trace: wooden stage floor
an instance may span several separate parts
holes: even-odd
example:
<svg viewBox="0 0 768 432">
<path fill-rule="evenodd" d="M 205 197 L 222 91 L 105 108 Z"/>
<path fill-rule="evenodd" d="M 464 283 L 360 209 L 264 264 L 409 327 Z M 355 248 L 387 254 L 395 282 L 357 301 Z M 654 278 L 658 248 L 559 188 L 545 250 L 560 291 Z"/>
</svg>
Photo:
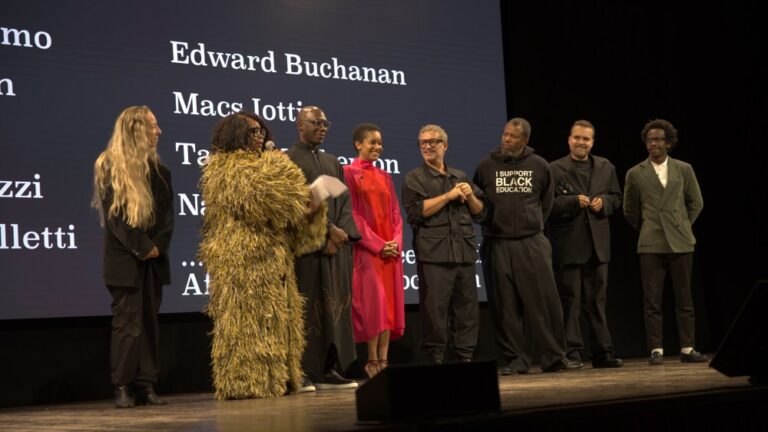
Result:
<svg viewBox="0 0 768 432">
<path fill-rule="evenodd" d="M 114 408 L 110 400 L 56 405 L 0 409 L 0 430 L 7 431 L 220 431 L 322 431 L 383 430 L 384 426 L 356 425 L 355 393 L 352 389 L 301 394 L 273 399 L 260 399 L 229 401 L 213 401 L 211 393 L 161 395 L 170 404 L 160 407 L 141 407 L 119 410 Z M 682 364 L 674 357 L 668 355 L 663 366 L 650 367 L 644 359 L 631 360 L 619 369 L 592 369 L 588 364 L 583 370 L 544 374 L 535 369 L 530 374 L 499 377 L 502 410 L 495 417 L 510 419 L 533 412 L 544 416 L 563 410 L 587 409 L 619 403 L 632 403 L 649 399 L 662 400 L 684 395 L 726 394 L 753 391 L 746 377 L 729 378 L 703 364 Z M 441 429 L 441 427 L 423 427 L 401 423 L 397 428 L 403 430 Z M 453 430 L 463 430 L 454 424 Z"/>
</svg>

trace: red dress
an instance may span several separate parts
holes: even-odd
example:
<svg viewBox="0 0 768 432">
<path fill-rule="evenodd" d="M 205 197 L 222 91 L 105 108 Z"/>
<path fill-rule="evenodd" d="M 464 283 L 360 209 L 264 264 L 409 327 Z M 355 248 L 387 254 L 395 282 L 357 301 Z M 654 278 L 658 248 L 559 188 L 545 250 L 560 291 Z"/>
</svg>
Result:
<svg viewBox="0 0 768 432">
<path fill-rule="evenodd" d="M 349 188 L 352 203 L 354 220 L 362 237 L 360 241 L 354 243 L 354 265 L 352 281 L 352 314 L 355 342 L 361 343 L 372 339 L 384 331 L 391 330 L 390 339 L 394 340 L 402 336 L 405 327 L 403 293 L 403 270 L 401 257 L 383 259 L 379 254 L 387 241 L 395 240 L 398 244 L 398 250 L 402 252 L 402 220 L 399 205 L 392 180 L 389 174 L 367 161 L 361 161 L 356 157 L 351 165 L 343 166 L 346 184 Z"/>
</svg>

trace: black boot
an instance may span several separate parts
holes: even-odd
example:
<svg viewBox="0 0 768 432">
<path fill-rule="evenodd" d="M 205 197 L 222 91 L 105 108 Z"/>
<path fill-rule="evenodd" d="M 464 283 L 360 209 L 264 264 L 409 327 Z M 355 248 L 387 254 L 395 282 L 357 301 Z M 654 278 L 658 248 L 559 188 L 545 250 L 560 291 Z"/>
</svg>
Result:
<svg viewBox="0 0 768 432">
<path fill-rule="evenodd" d="M 131 393 L 129 386 L 125 385 L 115 385 L 115 404 L 116 408 L 132 408 L 134 405 L 134 399 Z"/>
<path fill-rule="evenodd" d="M 144 405 L 165 405 L 168 403 L 159 398 L 159 397 L 154 391 L 153 387 L 149 386 L 150 387 L 140 387 L 136 389 L 137 395 L 137 402 Z"/>
</svg>

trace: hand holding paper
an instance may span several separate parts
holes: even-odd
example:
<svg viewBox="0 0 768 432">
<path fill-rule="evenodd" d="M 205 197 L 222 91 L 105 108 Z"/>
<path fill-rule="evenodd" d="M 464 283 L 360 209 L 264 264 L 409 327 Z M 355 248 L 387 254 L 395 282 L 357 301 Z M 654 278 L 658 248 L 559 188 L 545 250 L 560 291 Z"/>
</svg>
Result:
<svg viewBox="0 0 768 432">
<path fill-rule="evenodd" d="M 336 198 L 347 190 L 347 188 L 340 180 L 334 177 L 326 175 L 320 175 L 309 186 L 311 193 L 312 205 L 313 209 L 319 207 L 324 200 L 329 197 Z"/>
</svg>

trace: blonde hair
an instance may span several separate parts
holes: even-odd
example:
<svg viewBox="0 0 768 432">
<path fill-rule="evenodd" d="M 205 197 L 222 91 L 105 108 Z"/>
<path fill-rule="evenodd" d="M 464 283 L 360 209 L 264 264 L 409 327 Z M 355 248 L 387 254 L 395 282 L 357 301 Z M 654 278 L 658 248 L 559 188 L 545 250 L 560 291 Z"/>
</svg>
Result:
<svg viewBox="0 0 768 432">
<path fill-rule="evenodd" d="M 156 150 L 149 145 L 149 132 L 154 126 L 149 123 L 146 116 L 152 111 L 146 106 L 132 106 L 125 109 L 116 119 L 113 132 L 105 150 L 99 155 L 94 165 L 94 193 L 91 206 L 99 210 L 102 223 L 108 218 L 121 217 L 132 227 L 146 229 L 152 226 L 155 217 L 152 192 L 150 182 L 150 168 L 157 170 L 159 159 Z M 108 209 L 102 208 L 102 199 L 106 197 L 107 193 L 111 193 L 111 203 Z"/>
</svg>

